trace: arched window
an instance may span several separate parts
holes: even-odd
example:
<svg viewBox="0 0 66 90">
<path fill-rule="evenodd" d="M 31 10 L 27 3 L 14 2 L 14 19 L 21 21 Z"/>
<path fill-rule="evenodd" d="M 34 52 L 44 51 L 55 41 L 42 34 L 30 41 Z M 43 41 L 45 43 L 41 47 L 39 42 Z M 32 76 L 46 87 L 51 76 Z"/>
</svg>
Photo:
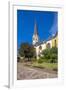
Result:
<svg viewBox="0 0 66 90">
<path fill-rule="evenodd" d="M 50 48 L 50 43 L 47 43 L 46 47 L 49 48 Z"/>
<path fill-rule="evenodd" d="M 42 50 L 42 46 L 39 46 L 39 50 Z"/>
</svg>

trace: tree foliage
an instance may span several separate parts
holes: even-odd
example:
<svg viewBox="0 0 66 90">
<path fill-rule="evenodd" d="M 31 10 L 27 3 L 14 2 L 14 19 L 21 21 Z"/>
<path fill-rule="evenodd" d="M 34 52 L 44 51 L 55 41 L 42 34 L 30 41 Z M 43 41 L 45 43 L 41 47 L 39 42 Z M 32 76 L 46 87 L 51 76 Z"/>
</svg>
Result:
<svg viewBox="0 0 66 90">
<path fill-rule="evenodd" d="M 58 57 L 58 49 L 55 47 L 51 48 L 50 48 L 43 50 L 42 54 L 43 54 L 42 60 L 43 58 L 45 62 L 56 63 L 57 63 L 58 59 L 57 61 Z"/>
<path fill-rule="evenodd" d="M 35 57 L 35 48 L 33 47 L 34 46 L 27 43 L 22 43 L 19 49 L 19 54 L 23 57 L 28 58 L 29 61 L 32 57 Z"/>
</svg>

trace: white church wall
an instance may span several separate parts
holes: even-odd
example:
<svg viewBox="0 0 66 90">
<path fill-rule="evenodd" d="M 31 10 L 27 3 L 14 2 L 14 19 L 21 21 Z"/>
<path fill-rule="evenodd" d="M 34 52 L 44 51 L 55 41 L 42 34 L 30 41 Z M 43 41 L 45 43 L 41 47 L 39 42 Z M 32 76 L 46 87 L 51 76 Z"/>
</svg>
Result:
<svg viewBox="0 0 66 90">
<path fill-rule="evenodd" d="M 42 49 L 42 50 L 46 49 L 46 44 L 45 43 L 41 45 Z"/>
<path fill-rule="evenodd" d="M 37 59 L 39 59 L 39 55 L 43 50 L 47 48 L 46 46 L 49 42 L 50 46 L 51 49 L 52 47 L 52 40 L 51 40 L 47 41 L 47 42 L 37 46 L 35 46 Z M 40 50 L 39 48 L 41 45 L 42 49 Z"/>
<path fill-rule="evenodd" d="M 36 56 L 38 60 L 39 58 L 39 46 L 37 46 L 35 47 L 36 51 Z"/>
<path fill-rule="evenodd" d="M 41 53 L 45 48 L 46 50 L 46 44 L 44 44 L 46 43 L 42 44 L 38 46 L 35 47 L 36 51 L 36 54 L 38 60 L 39 58 L 39 53 Z M 42 49 L 40 50 L 39 48 L 41 45 Z"/>
</svg>

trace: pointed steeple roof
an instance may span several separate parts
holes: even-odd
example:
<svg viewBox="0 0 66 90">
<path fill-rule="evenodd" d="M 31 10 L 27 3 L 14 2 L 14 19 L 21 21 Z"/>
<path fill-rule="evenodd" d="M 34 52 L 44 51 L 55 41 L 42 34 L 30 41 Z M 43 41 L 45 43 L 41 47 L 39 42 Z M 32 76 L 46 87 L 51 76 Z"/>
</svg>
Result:
<svg viewBox="0 0 66 90">
<path fill-rule="evenodd" d="M 34 35 L 36 35 L 37 34 L 38 36 L 38 30 L 36 20 L 35 21 L 34 31 Z"/>
</svg>

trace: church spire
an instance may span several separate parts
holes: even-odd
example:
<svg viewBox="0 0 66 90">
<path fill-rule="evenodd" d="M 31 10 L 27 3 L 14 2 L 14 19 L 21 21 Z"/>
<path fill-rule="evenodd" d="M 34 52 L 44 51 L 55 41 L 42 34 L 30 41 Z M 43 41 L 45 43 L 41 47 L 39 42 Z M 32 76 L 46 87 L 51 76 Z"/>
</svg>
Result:
<svg viewBox="0 0 66 90">
<path fill-rule="evenodd" d="M 33 38 L 33 45 L 35 45 L 39 40 L 38 34 L 38 30 L 36 20 L 35 21 L 34 32 L 33 36 L 32 40 Z"/>
<path fill-rule="evenodd" d="M 34 31 L 34 35 L 38 35 L 38 30 L 36 20 L 35 21 Z"/>
</svg>

